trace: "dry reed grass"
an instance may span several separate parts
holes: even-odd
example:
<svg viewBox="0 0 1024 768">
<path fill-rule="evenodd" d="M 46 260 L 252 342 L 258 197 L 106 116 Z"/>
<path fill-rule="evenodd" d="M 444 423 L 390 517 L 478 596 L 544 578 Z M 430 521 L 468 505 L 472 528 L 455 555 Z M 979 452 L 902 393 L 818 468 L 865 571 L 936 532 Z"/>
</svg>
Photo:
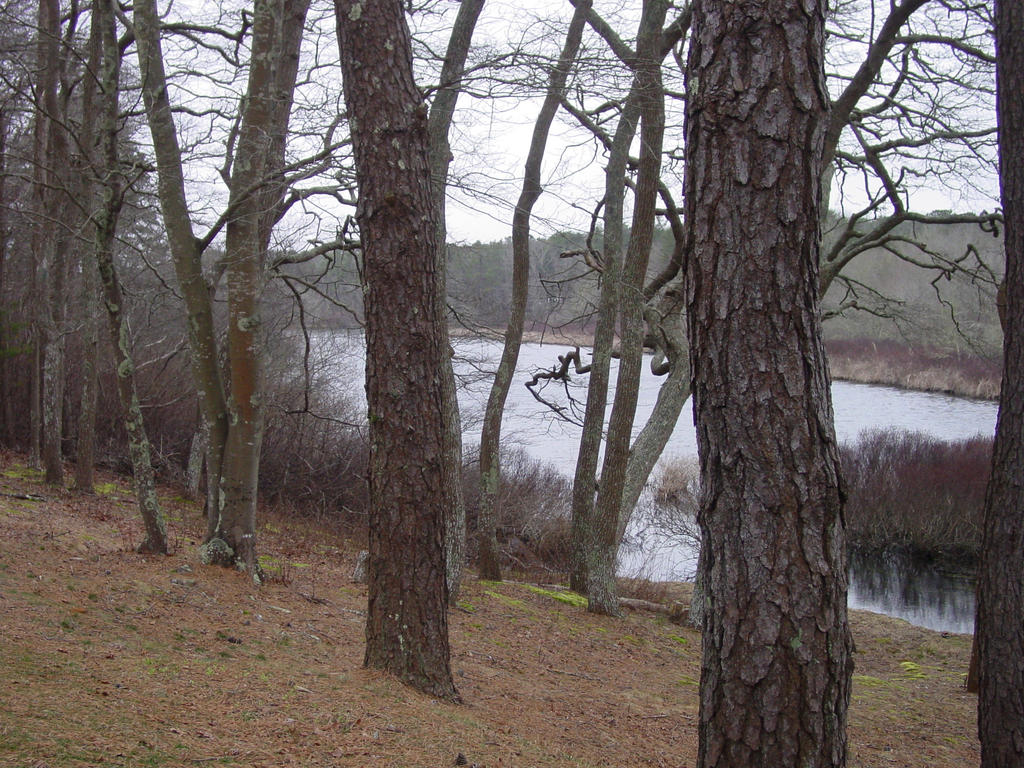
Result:
<svg viewBox="0 0 1024 768">
<path fill-rule="evenodd" d="M 1001 373 L 1000 362 L 962 351 L 946 352 L 937 349 L 915 347 L 897 342 L 865 339 L 843 339 L 826 342 L 832 379 L 926 391 L 940 392 L 978 399 L 996 399 L 999 395 Z"/>
</svg>

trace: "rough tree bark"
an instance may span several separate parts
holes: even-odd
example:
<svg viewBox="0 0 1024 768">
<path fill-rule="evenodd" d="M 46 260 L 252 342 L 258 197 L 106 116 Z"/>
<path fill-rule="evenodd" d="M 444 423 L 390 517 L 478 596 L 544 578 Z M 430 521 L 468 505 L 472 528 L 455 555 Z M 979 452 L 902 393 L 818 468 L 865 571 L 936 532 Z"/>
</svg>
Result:
<svg viewBox="0 0 1024 768">
<path fill-rule="evenodd" d="M 979 579 L 976 628 L 979 657 L 979 731 L 983 768 L 1001 768 L 1024 765 L 1024 600 L 1024 478 L 1024 288 L 1024 126 L 1024 6 L 1016 0 L 997 0 L 995 5 L 997 60 L 997 101 L 999 132 L 1001 193 L 1005 224 L 1006 298 L 1003 378 L 993 455 L 992 473 L 986 496 L 982 556 Z"/>
<path fill-rule="evenodd" d="M 366 375 L 370 444 L 369 488 L 370 500 L 366 666 L 389 671 L 411 686 L 441 698 L 458 699 L 450 672 L 444 552 L 445 499 L 443 388 L 441 374 L 448 351 L 443 342 L 441 302 L 436 294 L 437 210 L 430 173 L 426 106 L 413 78 L 411 40 L 400 0 L 336 0 L 335 8 L 345 96 L 353 144 L 359 195 L 357 213 L 363 250 L 367 353 Z"/>
<path fill-rule="evenodd" d="M 80 405 L 76 446 L 74 487 L 79 493 L 94 493 L 95 436 L 96 412 L 98 401 L 99 331 L 99 280 L 91 255 L 83 251 L 79 291 L 82 328 L 81 336 L 82 350 Z M 82 109 L 79 146 L 85 156 L 78 182 L 78 193 L 88 212 L 95 204 L 95 190 L 88 170 L 89 156 L 96 142 L 96 102 L 99 85 L 98 81 L 101 58 L 101 34 L 98 12 L 94 11 L 91 22 L 87 52 L 87 72 L 95 76 L 85 75 L 82 84 Z"/>
<path fill-rule="evenodd" d="M 707 768 L 763 766 L 844 766 L 852 648 L 846 617 L 846 564 L 843 498 L 818 306 L 818 223 L 822 154 L 828 102 L 823 71 L 825 1 L 770 0 L 757 5 L 735 0 L 697 0 L 687 70 L 686 211 L 692 237 L 687 267 L 688 314 L 702 488 L 699 518 L 706 561 L 708 615 L 704 625 L 698 765 Z"/>
<path fill-rule="evenodd" d="M 80 404 L 76 441 L 74 486 L 76 491 L 89 494 L 94 493 L 96 424 L 99 388 L 98 383 L 99 349 L 99 320 L 98 284 L 95 271 L 89 262 L 89 258 L 86 254 L 83 258 L 80 291 L 80 304 L 82 328 L 81 339 L 82 346 Z"/>
<path fill-rule="evenodd" d="M 498 494 L 500 482 L 500 441 L 502 416 L 520 352 L 528 297 L 530 252 L 530 221 L 533 207 L 542 193 L 541 166 L 550 129 L 565 91 L 569 71 L 577 55 L 590 2 L 586 0 L 578 0 L 558 62 L 550 74 L 547 92 L 535 123 L 524 171 L 523 186 L 513 214 L 512 231 L 513 266 L 511 307 L 505 335 L 502 354 L 488 398 L 482 427 L 479 458 L 480 486 L 478 539 L 478 571 L 481 579 L 501 580 L 500 557 L 496 535 L 500 511 Z"/>
<path fill-rule="evenodd" d="M 58 170 L 66 168 L 68 160 L 67 142 L 60 116 L 58 93 L 60 73 L 60 10 L 58 0 L 39 0 L 37 20 L 37 56 L 35 121 L 33 144 L 33 188 L 34 206 L 33 249 L 38 266 L 36 341 L 41 367 L 39 382 L 41 393 L 42 460 L 46 483 L 53 485 L 63 485 L 62 448 L 62 432 L 64 389 L 64 359 L 65 265 L 66 257 L 62 245 L 66 238 L 60 230 L 60 212 L 67 209 L 61 198 L 61 181 Z"/>
<path fill-rule="evenodd" d="M 7 198 L 8 155 L 7 146 L 10 121 L 9 108 L 7 104 L 0 104 L 0 307 L 5 306 L 6 280 L 6 267 L 9 256 L 8 247 L 8 217 L 7 213 L 10 202 Z M 14 410 L 11 394 L 11 367 L 8 362 L 9 357 L 6 313 L 0 313 L 0 405 L 0 418 L 3 422 L 0 437 L 7 447 L 13 447 L 14 439 Z"/>
</svg>

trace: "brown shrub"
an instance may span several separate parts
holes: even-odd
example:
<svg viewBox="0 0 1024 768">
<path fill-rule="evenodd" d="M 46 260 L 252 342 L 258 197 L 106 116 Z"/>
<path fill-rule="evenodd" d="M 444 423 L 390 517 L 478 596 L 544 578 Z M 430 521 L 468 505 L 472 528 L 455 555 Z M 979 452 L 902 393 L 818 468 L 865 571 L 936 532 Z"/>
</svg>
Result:
<svg viewBox="0 0 1024 768">
<path fill-rule="evenodd" d="M 971 439 L 948 442 L 917 432 L 872 430 L 861 434 L 858 442 L 841 446 L 842 463 L 848 487 L 847 513 L 848 539 L 851 547 L 878 550 L 896 548 L 915 554 L 973 559 L 980 553 L 984 497 L 990 469 L 992 439 L 979 436 Z"/>
<path fill-rule="evenodd" d="M 534 577 L 564 574 L 569 570 L 571 550 L 570 533 L 571 481 L 555 469 L 529 457 L 523 449 L 502 449 L 501 466 L 502 470 L 499 494 L 499 510 L 498 539 L 503 559 L 503 568 Z M 464 470 L 463 478 L 466 502 L 470 560 L 475 556 L 479 501 L 479 473 L 477 464 L 473 461 Z"/>
</svg>

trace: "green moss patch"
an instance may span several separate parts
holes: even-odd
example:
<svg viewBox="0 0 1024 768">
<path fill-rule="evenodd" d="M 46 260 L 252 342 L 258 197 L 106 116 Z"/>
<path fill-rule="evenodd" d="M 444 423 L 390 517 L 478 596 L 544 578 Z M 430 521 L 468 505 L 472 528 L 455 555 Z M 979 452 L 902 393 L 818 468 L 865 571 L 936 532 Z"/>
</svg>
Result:
<svg viewBox="0 0 1024 768">
<path fill-rule="evenodd" d="M 900 666 L 903 670 L 903 676 L 908 679 L 924 679 L 926 676 L 920 665 L 914 662 L 907 660 L 900 662 Z"/>
<path fill-rule="evenodd" d="M 587 598 L 584 596 L 572 591 L 556 591 L 528 585 L 527 589 L 535 593 L 575 607 L 586 608 L 588 604 Z"/>
<path fill-rule="evenodd" d="M 858 685 L 875 688 L 883 687 L 887 687 L 892 684 L 888 681 L 884 680 L 880 678 L 866 675 L 858 675 L 856 674 L 852 676 L 853 682 Z"/>
<path fill-rule="evenodd" d="M 14 479 L 31 480 L 41 480 L 44 476 L 43 470 L 31 468 L 27 466 L 18 464 L 14 464 L 3 471 L 3 476 Z"/>
<path fill-rule="evenodd" d="M 485 590 L 483 593 L 497 600 L 508 607 L 520 608 L 524 608 L 526 607 L 525 603 L 521 600 L 507 596 L 492 590 Z"/>
</svg>

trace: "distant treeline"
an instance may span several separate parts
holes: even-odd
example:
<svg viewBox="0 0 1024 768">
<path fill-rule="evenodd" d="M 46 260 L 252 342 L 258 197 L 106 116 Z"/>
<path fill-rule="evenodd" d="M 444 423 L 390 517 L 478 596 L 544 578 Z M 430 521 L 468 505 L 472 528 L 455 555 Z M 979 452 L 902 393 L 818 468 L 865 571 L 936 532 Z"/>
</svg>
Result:
<svg viewBox="0 0 1024 768">
<path fill-rule="evenodd" d="M 850 262 L 823 300 L 826 339 L 892 340 L 908 347 L 932 350 L 939 356 L 948 354 L 997 359 L 1001 348 L 1001 334 L 995 304 L 995 285 L 1003 271 L 1002 239 L 974 224 L 902 224 L 891 232 L 893 239 L 882 247 L 867 249 Z M 591 327 L 591 315 L 599 288 L 599 273 L 589 265 L 600 262 L 600 231 L 589 244 L 584 233 L 561 232 L 532 242 L 530 300 L 527 312 L 527 330 L 558 329 L 577 331 Z M 448 261 L 449 301 L 457 322 L 472 328 L 504 329 L 511 297 L 511 240 L 449 246 Z M 672 250 L 671 232 L 657 231 L 649 273 L 660 272 Z M 831 234 L 843 223 L 838 217 L 826 230 L 825 251 Z"/>
</svg>

